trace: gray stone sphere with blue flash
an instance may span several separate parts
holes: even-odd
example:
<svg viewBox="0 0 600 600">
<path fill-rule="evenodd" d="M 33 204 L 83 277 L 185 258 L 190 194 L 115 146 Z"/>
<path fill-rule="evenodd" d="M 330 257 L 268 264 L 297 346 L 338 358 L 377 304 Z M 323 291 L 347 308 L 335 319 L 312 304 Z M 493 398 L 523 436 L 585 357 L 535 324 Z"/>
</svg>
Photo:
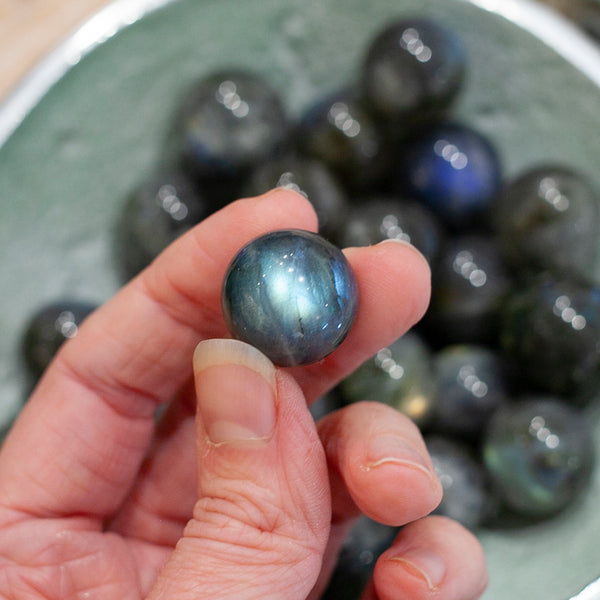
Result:
<svg viewBox="0 0 600 600">
<path fill-rule="evenodd" d="M 271 232 L 252 241 L 240 250 L 230 265 L 225 277 L 222 296 L 223 311 L 227 325 L 233 336 L 256 347 L 279 366 L 295 366 L 318 362 L 337 348 L 349 332 L 357 310 L 358 298 L 356 279 L 350 266 L 341 250 L 317 234 L 306 231 L 289 229 Z"/>
</svg>

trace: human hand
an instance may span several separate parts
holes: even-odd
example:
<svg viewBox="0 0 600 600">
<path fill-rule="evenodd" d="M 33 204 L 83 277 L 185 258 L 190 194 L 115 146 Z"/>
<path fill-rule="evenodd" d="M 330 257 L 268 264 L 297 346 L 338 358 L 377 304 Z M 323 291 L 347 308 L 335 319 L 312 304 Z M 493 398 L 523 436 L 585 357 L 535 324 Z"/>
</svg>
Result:
<svg viewBox="0 0 600 600">
<path fill-rule="evenodd" d="M 275 368 L 260 352 L 240 342 L 224 339 L 227 335 L 220 309 L 220 288 L 227 264 L 243 244 L 266 231 L 290 227 L 316 230 L 316 217 L 308 202 L 293 192 L 277 190 L 258 198 L 239 201 L 216 213 L 173 244 L 151 266 L 84 322 L 78 335 L 62 347 L 11 430 L 0 453 L 0 597 L 15 599 L 236 599 L 317 599 L 323 590 L 341 544 L 354 518 L 361 512 L 388 525 L 408 524 L 375 566 L 374 578 L 365 593 L 365 600 L 419 599 L 470 600 L 482 593 L 486 579 L 483 555 L 472 534 L 442 517 L 426 517 L 440 500 L 441 490 L 417 427 L 397 411 L 380 404 L 358 403 L 327 416 L 316 427 L 306 406 L 375 352 L 396 339 L 424 314 L 429 296 L 429 271 L 423 258 L 410 246 L 391 242 L 345 251 L 359 281 L 360 307 L 349 337 L 333 354 L 317 364 L 289 369 Z M 163 416 L 156 421 L 156 407 L 168 404 Z"/>
</svg>

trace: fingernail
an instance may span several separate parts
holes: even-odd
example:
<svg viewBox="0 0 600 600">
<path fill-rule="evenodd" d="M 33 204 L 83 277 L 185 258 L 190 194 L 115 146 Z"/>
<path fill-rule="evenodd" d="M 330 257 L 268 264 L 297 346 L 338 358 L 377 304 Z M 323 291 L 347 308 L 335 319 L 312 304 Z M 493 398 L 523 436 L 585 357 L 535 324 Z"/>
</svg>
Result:
<svg viewBox="0 0 600 600">
<path fill-rule="evenodd" d="M 430 590 L 436 589 L 441 583 L 444 577 L 446 568 L 443 559 L 436 553 L 428 549 L 420 548 L 412 548 L 399 555 L 391 557 L 389 560 L 400 565 L 411 575 L 419 578 L 425 581 Z"/>
<path fill-rule="evenodd" d="M 215 445 L 252 441 L 258 443 L 266 443 L 272 436 L 275 425 L 276 413 L 276 394 L 275 369 L 272 363 L 263 354 L 253 347 L 237 340 L 215 339 L 201 342 L 196 348 L 193 359 L 199 412 L 209 442 Z"/>
<path fill-rule="evenodd" d="M 364 467 L 368 470 L 388 464 L 398 464 L 409 468 L 413 468 L 423 472 L 430 478 L 434 477 L 432 467 L 422 454 L 417 451 L 409 442 L 397 436 L 391 435 L 377 435 L 370 441 L 368 453 L 368 460 Z"/>
</svg>

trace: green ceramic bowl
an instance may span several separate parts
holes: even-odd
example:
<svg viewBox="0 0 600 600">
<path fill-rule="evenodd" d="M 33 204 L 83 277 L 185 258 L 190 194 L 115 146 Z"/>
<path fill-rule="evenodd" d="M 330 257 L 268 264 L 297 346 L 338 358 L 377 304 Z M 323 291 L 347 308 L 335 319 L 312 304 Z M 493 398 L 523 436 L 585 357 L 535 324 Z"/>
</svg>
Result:
<svg viewBox="0 0 600 600">
<path fill-rule="evenodd" d="M 0 326 L 0 429 L 9 425 L 25 396 L 24 376 L 17 354 L 25 321 L 41 304 L 64 295 L 101 302 L 113 295 L 119 284 L 112 247 L 114 227 L 125 194 L 157 161 L 173 111 L 187 86 L 201 74 L 225 65 L 249 67 L 265 75 L 284 96 L 292 110 L 300 111 L 316 94 L 339 86 L 351 78 L 368 37 L 390 18 L 406 14 L 427 15 L 444 22 L 462 36 L 470 54 L 469 79 L 456 108 L 457 116 L 490 136 L 499 149 L 507 176 L 541 161 L 560 161 L 577 167 L 598 184 L 600 147 L 600 52 L 572 26 L 536 3 L 520 0 L 226 0 L 118 0 L 84 25 L 36 69 L 0 110 L 0 194 L 3 210 L 0 222 L 0 280 L 2 284 Z M 600 574 L 600 552 L 597 541 L 600 530 L 600 478 L 596 476 L 588 493 L 566 513 L 550 521 L 522 529 L 479 533 L 487 554 L 492 579 L 485 600 L 566 600 Z"/>
</svg>

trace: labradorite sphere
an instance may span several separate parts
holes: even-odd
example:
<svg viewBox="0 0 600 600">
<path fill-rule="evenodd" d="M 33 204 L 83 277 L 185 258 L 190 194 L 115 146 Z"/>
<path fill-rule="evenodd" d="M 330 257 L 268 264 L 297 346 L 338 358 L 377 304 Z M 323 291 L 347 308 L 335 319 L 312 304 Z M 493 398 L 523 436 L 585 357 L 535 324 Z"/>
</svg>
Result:
<svg viewBox="0 0 600 600">
<path fill-rule="evenodd" d="M 236 69 L 230 69 L 213 73 L 202 79 L 189 91 L 176 118 L 174 142 L 180 151 L 184 164 L 195 175 L 201 178 L 236 178 L 262 161 L 270 159 L 285 145 L 289 124 L 282 101 L 277 92 L 261 77 L 255 74 Z"/>
<path fill-rule="evenodd" d="M 258 348 L 276 364 L 282 366 L 294 366 L 318 362 L 338 347 L 347 335 L 357 310 L 358 294 L 354 273 L 341 251 L 319 235 L 301 230 L 280 230 L 263 235 L 243 247 L 232 262 L 226 274 L 223 288 L 222 301 L 225 319 L 230 332 L 237 338 Z"/>
<path fill-rule="evenodd" d="M 429 262 L 433 261 L 437 256 L 443 237 L 443 231 L 441 225 L 433 213 L 420 203 L 393 195 L 364 196 L 351 207 L 350 211 L 346 213 L 340 239 L 343 247 L 373 245 L 387 239 L 399 239 L 410 243 L 416 247 Z"/>
<path fill-rule="evenodd" d="M 424 18 L 409 18 L 394 22 L 378 33 L 369 46 L 361 72 L 362 91 L 369 108 L 387 123 L 414 123 L 441 116 L 456 97 L 464 81 L 466 70 L 466 52 L 461 39 L 452 31 L 431 20 Z"/>
<path fill-rule="evenodd" d="M 590 479 L 595 453 L 589 422 L 577 411 L 554 397 L 537 396 L 522 398 L 501 408 L 495 413 L 488 427 L 483 446 L 484 462 L 497 491 L 508 507 L 521 514 L 539 518 L 547 517 L 563 509 L 583 490 Z"/>
<path fill-rule="evenodd" d="M 584 280 L 593 280 L 598 257 L 598 236 L 600 232 L 600 207 L 598 195 L 585 176 L 569 167 L 554 165 L 544 165 L 526 171 L 507 184 L 494 205 L 493 215 L 502 250 L 507 260 L 523 275 L 549 270 L 559 276 L 577 277 Z"/>
<path fill-rule="evenodd" d="M 417 425 L 422 426 L 430 421 L 435 411 L 436 383 L 432 363 L 432 355 L 428 346 L 417 333 L 410 331 L 389 346 L 382 349 L 341 382 L 340 387 L 345 403 L 356 402 L 367 400 L 381 402 L 389 405 L 411 418 Z"/>
<path fill-rule="evenodd" d="M 522 383 L 531 389 L 568 398 L 570 403 L 584 404 L 597 397 L 600 389 L 600 288 L 571 281 L 544 276 L 530 282 L 527 286 L 512 291 L 503 306 L 500 342 L 504 351 L 518 367 Z"/>
<path fill-rule="evenodd" d="M 255 196 L 265 193 L 274 188 L 281 187 L 295 191 L 305 196 L 311 203 L 317 215 L 319 224 L 319 233 L 327 239 L 335 243 L 339 240 L 339 232 L 346 220 L 348 199 L 340 181 L 333 174 L 322 162 L 303 157 L 291 155 L 286 155 L 259 165 L 250 175 L 247 183 L 243 191 L 243 196 Z"/>
<path fill-rule="evenodd" d="M 456 520 L 466 527 L 472 530 L 483 524 L 487 517 L 493 513 L 494 503 L 487 479 L 487 475 L 483 466 L 475 457 L 467 445 L 455 439 L 438 435 L 428 435 L 424 439 L 436 473 L 443 487 L 443 497 L 441 502 L 434 512 Z"/>
<path fill-rule="evenodd" d="M 301 116 L 296 132 L 296 143 L 301 154 L 322 162 L 352 190 L 363 190 L 377 183 L 384 174 L 388 162 L 387 146 L 383 133 L 371 115 L 365 108 L 355 92 L 347 90 L 343 90 L 320 99 L 310 106 Z"/>
<path fill-rule="evenodd" d="M 139 181 L 126 197 L 123 209 L 119 217 L 116 234 L 116 254 L 124 279 L 130 279 L 150 264 L 168 245 L 217 208 L 207 201 L 207 197 L 197 189 L 189 177 L 179 169 L 170 167 L 160 167 L 151 175 Z"/>
<path fill-rule="evenodd" d="M 498 152 L 489 139 L 477 130 L 459 123 L 447 123 L 422 132 L 409 142 L 399 164 L 400 172 L 400 190 L 421 201 L 437 214 L 447 226 L 454 230 L 463 231 L 468 227 L 479 229 L 487 219 L 490 206 L 501 188 L 502 170 Z"/>
<path fill-rule="evenodd" d="M 506 366 L 500 353 L 490 347 L 472 344 L 448 345 L 435 354 L 433 363 L 438 385 L 438 393 L 436 403 L 435 425 L 437 430 L 446 433 L 466 436 L 472 439 L 478 438 L 491 416 L 499 407 L 508 401 L 509 385 Z"/>
<path fill-rule="evenodd" d="M 66 298 L 43 305 L 32 315 L 25 329 L 23 340 L 23 357 L 29 372 L 34 379 L 40 378 L 64 342 L 76 336 L 80 325 L 87 316 L 96 309 L 97 305 L 91 302 Z"/>
<path fill-rule="evenodd" d="M 481 235 L 471 234 L 447 238 L 440 248 L 439 255 L 432 265 L 432 292 L 431 303 L 423 324 L 428 333 L 428 338 L 434 346 L 459 343 L 480 344 L 494 344 L 497 339 L 499 324 L 499 313 L 505 297 L 512 288 L 512 281 L 499 249 L 492 238 Z"/>
</svg>

